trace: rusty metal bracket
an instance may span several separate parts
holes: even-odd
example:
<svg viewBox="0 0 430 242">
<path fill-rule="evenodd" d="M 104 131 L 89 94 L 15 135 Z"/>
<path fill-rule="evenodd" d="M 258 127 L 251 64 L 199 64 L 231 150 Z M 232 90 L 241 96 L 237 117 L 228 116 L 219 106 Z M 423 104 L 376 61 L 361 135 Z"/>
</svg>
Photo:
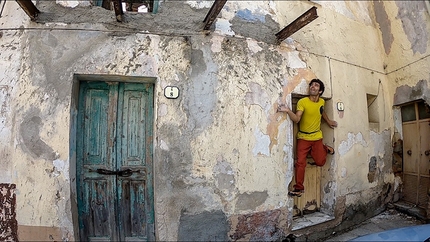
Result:
<svg viewBox="0 0 430 242">
<path fill-rule="evenodd" d="M 114 0 L 112 1 L 113 3 L 114 9 L 117 22 L 122 22 L 123 20 L 123 16 L 122 1 L 120 0 Z"/>
<path fill-rule="evenodd" d="M 6 1 L 7 0 L 3 0 L 3 2 L 0 12 L 0 18 L 1 18 L 4 8 Z M 2 0 L 0 0 L 0 5 L 2 2 Z"/>
<path fill-rule="evenodd" d="M 281 42 L 311 22 L 317 18 L 318 18 L 317 12 L 317 8 L 314 6 L 304 13 L 283 29 L 276 34 L 275 34 L 279 43 Z"/>
<path fill-rule="evenodd" d="M 228 0 L 215 0 L 215 1 L 205 18 L 203 22 L 205 23 L 203 30 L 208 30 L 216 18 L 223 7 L 227 1 Z"/>
<path fill-rule="evenodd" d="M 134 173 L 132 172 L 140 173 L 140 170 L 132 171 L 134 170 L 128 169 L 118 171 L 114 171 L 105 169 L 97 169 L 95 170 L 90 170 L 90 172 L 95 172 L 102 175 L 115 175 L 124 177 L 128 177 L 132 175 Z"/>
<path fill-rule="evenodd" d="M 37 16 L 40 12 L 37 8 L 33 3 L 31 0 L 16 0 L 16 1 L 19 5 L 25 12 L 30 18 L 34 22 Z"/>
</svg>

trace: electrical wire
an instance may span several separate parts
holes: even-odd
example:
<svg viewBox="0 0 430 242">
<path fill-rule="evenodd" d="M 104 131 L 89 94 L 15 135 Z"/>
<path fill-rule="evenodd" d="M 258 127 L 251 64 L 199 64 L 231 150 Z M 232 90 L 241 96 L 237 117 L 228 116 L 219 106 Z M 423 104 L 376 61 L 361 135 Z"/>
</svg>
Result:
<svg viewBox="0 0 430 242">
<path fill-rule="evenodd" d="M 0 28 L 0 31 L 29 30 L 44 30 L 55 31 L 53 30 L 62 31 L 79 31 L 102 32 L 113 33 L 144 34 L 166 36 L 180 37 L 197 36 L 208 35 L 204 33 L 192 33 L 176 34 L 168 32 L 157 31 L 153 31 L 149 32 L 131 27 L 121 26 L 124 29 L 120 30 L 93 29 L 79 28 L 59 28 L 55 27 L 27 28 Z M 378 73 L 383 75 L 387 75 L 400 70 L 415 63 L 427 58 L 430 57 L 430 54 L 423 57 L 394 70 L 389 72 L 384 72 L 373 69 L 350 62 L 342 60 L 325 55 L 320 54 L 308 51 L 300 50 L 296 49 L 296 51 L 303 53 L 311 54 L 319 57 L 323 57 L 329 59 L 329 64 L 331 60 L 353 66 L 373 72 Z M 246 37 L 238 36 L 232 36 L 233 38 L 242 39 L 246 39 Z M 4 7 L 6 0 L 3 0 L 3 6 L 0 13 L 0 18 Z M 117 26 L 117 25 L 109 23 L 104 23 L 108 25 Z M 212 33 L 210 34 L 217 35 L 216 33 Z M 331 70 L 330 73 L 331 76 Z"/>
<path fill-rule="evenodd" d="M 332 99 L 333 95 L 333 87 L 332 76 L 331 63 L 331 59 L 332 58 L 328 57 L 329 71 L 330 88 L 331 91 L 330 96 L 328 99 Z"/>
<path fill-rule="evenodd" d="M 379 95 L 379 88 L 381 84 L 381 81 L 379 81 L 377 94 L 376 95 L 374 99 L 375 100 L 371 100 L 373 101 L 367 106 L 368 108 L 372 105 Z"/>
</svg>

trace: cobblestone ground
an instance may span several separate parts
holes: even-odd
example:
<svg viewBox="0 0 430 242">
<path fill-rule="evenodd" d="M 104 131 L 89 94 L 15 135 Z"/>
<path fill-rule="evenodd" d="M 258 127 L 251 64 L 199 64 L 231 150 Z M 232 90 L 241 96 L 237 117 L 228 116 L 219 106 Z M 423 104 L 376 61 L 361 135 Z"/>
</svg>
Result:
<svg viewBox="0 0 430 242">
<path fill-rule="evenodd" d="M 392 229 L 422 224 L 426 222 L 416 219 L 415 217 L 407 215 L 398 211 L 394 209 L 388 209 L 382 213 L 366 221 L 355 227 L 350 230 L 340 234 L 334 234 L 334 236 L 324 241 L 346 241 L 365 235 Z"/>
</svg>

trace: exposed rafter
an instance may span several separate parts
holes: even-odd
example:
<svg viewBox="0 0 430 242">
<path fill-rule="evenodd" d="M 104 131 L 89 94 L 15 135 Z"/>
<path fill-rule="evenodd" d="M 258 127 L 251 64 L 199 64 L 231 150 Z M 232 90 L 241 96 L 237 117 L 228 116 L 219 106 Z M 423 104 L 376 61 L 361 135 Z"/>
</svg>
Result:
<svg viewBox="0 0 430 242">
<path fill-rule="evenodd" d="M 283 29 L 276 34 L 277 39 L 279 43 L 281 42 L 314 20 L 318 17 L 317 12 L 317 8 L 314 6 L 307 11 Z"/>
<path fill-rule="evenodd" d="M 203 30 L 208 30 L 216 18 L 227 1 L 228 0 L 215 0 L 215 1 L 205 18 L 203 22 L 205 23 Z"/>
<path fill-rule="evenodd" d="M 36 7 L 31 0 L 16 0 L 16 1 L 19 5 L 25 12 L 30 18 L 33 22 L 35 20 L 37 16 L 40 12 Z"/>
<path fill-rule="evenodd" d="M 114 8 L 116 19 L 118 22 L 122 22 L 123 20 L 123 16 L 122 1 L 120 0 L 112 0 Z"/>
</svg>

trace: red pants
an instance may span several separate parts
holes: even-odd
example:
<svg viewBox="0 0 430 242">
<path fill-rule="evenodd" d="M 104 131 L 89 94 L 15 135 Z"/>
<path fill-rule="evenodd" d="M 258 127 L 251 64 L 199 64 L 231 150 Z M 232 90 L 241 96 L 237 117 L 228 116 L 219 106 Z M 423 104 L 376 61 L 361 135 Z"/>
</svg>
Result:
<svg viewBox="0 0 430 242">
<path fill-rule="evenodd" d="M 306 159 L 309 152 L 314 161 L 316 166 L 322 166 L 326 163 L 327 151 L 327 147 L 323 143 L 322 139 L 315 141 L 310 141 L 299 139 L 297 141 L 297 161 L 295 164 L 295 179 L 296 183 L 293 189 L 304 190 L 304 180 L 306 164 L 307 164 Z"/>
</svg>

